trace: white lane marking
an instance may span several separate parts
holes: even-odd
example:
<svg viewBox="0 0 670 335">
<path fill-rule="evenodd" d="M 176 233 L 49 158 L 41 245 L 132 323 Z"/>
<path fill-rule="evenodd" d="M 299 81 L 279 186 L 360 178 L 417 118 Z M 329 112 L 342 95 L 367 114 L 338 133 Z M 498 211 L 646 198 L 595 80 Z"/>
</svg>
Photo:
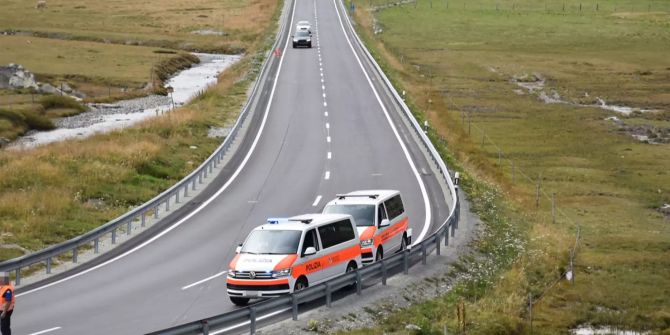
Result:
<svg viewBox="0 0 670 335">
<path fill-rule="evenodd" d="M 185 290 L 203 283 L 221 276 L 222 275 L 227 274 L 228 271 L 223 271 L 206 278 L 191 284 L 185 286 L 180 289 Z"/>
<path fill-rule="evenodd" d="M 324 178 L 325 180 L 329 180 L 330 178 L 330 171 L 326 171 L 325 174 Z"/>
<path fill-rule="evenodd" d="M 326 97 L 326 93 L 323 93 L 322 95 L 325 100 Z"/>
<path fill-rule="evenodd" d="M 327 155 L 327 159 L 330 159 L 328 160 L 332 159 L 332 152 L 328 152 Z"/>
<path fill-rule="evenodd" d="M 251 321 L 247 321 L 240 323 L 214 332 L 210 332 L 211 335 L 217 335 L 237 328 L 248 325 Z M 266 315 L 257 318 L 256 320 L 258 321 L 266 319 L 274 316 L 292 309 L 290 308 L 286 308 L 288 309 L 285 309 L 270 313 Z"/>
<path fill-rule="evenodd" d="M 329 136 L 327 136 L 327 142 L 330 143 L 331 141 L 331 137 Z"/>
<path fill-rule="evenodd" d="M 328 111 L 324 112 L 325 117 L 328 117 L 328 112 L 326 112 Z"/>
<path fill-rule="evenodd" d="M 323 104 L 325 108 L 326 106 L 327 108 L 327 103 L 325 100 Z"/>
<path fill-rule="evenodd" d="M 322 85 L 322 90 L 325 90 L 325 85 Z"/>
<path fill-rule="evenodd" d="M 328 123 L 326 123 L 326 128 L 329 129 L 330 128 L 330 124 Z"/>
<path fill-rule="evenodd" d="M 270 110 L 277 85 L 278 80 L 286 53 L 281 53 L 276 76 L 274 80 L 270 95 L 259 130 L 249 150 L 240 165 L 227 182 L 214 194 L 210 198 L 206 200 L 198 207 L 179 221 L 154 236 L 148 240 L 133 248 L 113 258 L 88 269 L 56 281 L 16 295 L 18 297 L 26 295 L 61 283 L 78 277 L 107 265 L 125 257 L 133 253 L 158 239 L 176 228 L 191 218 L 205 208 L 228 188 L 234 181 L 246 165 L 255 149 L 259 141 L 265 126 Z M 295 10 L 295 5 L 291 15 L 289 27 L 293 26 Z M 284 49 L 287 50 L 290 38 L 287 38 Z"/>
<path fill-rule="evenodd" d="M 371 176 L 381 176 L 384 174 L 378 173 L 372 173 Z"/>
<path fill-rule="evenodd" d="M 324 83 L 324 79 L 322 76 L 321 81 L 321 83 Z"/>
<path fill-rule="evenodd" d="M 312 205 L 314 207 L 316 207 L 319 203 L 322 198 L 322 196 L 320 195 L 318 195 Z"/>
<path fill-rule="evenodd" d="M 44 330 L 29 334 L 30 335 L 38 335 L 43 334 L 57 330 L 61 329 L 61 327 L 55 327 L 48 329 Z"/>
<path fill-rule="evenodd" d="M 343 23 L 336 0 L 333 0 L 332 3 L 335 8 L 342 31 L 349 45 L 351 50 L 354 55 L 374 94 L 385 115 L 388 122 L 399 143 L 419 185 L 424 202 L 424 207 L 426 215 L 423 229 L 416 241 L 414 241 L 413 245 L 420 243 L 428 232 L 431 220 L 431 210 L 426 188 L 421 178 L 405 144 L 401 139 L 397 129 L 393 123 L 391 118 L 379 95 L 363 65 L 361 59 L 355 51 L 351 41 L 348 36 Z M 350 20 L 346 22 L 351 26 Z"/>
</svg>

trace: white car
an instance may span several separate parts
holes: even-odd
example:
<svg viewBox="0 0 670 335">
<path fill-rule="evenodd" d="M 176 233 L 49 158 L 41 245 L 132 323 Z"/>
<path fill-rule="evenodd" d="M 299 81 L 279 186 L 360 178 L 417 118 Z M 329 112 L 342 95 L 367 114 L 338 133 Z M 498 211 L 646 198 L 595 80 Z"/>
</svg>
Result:
<svg viewBox="0 0 670 335">
<path fill-rule="evenodd" d="M 238 306 L 246 305 L 250 299 L 272 297 L 300 290 L 361 267 L 361 248 L 354 218 L 350 215 L 338 214 L 307 214 L 286 219 L 268 219 L 268 223 L 260 226 L 251 231 L 244 243 L 237 248 L 237 253 L 229 265 L 227 281 L 227 292 L 231 301 Z"/>
<path fill-rule="evenodd" d="M 309 21 L 308 21 L 302 20 L 304 21 L 299 21 L 296 26 L 296 31 L 307 31 L 310 35 L 311 33 L 311 25 Z"/>
<path fill-rule="evenodd" d="M 405 212 L 400 192 L 395 190 L 366 190 L 352 192 L 345 194 L 338 194 L 335 199 L 326 204 L 322 213 L 330 213 L 349 214 L 354 218 L 361 241 L 363 264 L 369 264 L 383 259 L 384 254 L 405 250 L 411 243 L 412 230 L 408 228 L 408 218 Z"/>
</svg>

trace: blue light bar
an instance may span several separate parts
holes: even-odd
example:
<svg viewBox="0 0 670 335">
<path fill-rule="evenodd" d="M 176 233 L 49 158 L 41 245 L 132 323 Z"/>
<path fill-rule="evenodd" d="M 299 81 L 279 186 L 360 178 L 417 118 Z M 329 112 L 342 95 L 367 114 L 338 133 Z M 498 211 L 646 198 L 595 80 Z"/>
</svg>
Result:
<svg viewBox="0 0 670 335">
<path fill-rule="evenodd" d="M 290 221 L 286 218 L 268 218 L 267 221 L 270 224 L 275 224 L 284 223 Z"/>
</svg>

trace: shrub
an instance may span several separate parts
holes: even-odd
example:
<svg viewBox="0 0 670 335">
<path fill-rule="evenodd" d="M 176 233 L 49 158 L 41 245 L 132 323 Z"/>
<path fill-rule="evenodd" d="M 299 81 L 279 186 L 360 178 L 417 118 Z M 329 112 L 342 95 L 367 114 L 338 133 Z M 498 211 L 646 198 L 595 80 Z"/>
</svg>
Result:
<svg viewBox="0 0 670 335">
<path fill-rule="evenodd" d="M 45 109 L 58 108 L 70 108 L 75 109 L 83 113 L 86 109 L 86 107 L 74 99 L 67 96 L 49 95 L 41 98 L 40 103 Z"/>
</svg>

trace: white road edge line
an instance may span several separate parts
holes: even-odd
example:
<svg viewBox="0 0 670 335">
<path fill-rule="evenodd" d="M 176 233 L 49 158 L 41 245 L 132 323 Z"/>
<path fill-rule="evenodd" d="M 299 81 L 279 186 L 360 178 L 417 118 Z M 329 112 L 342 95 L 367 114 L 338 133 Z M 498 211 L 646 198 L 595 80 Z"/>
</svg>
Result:
<svg viewBox="0 0 670 335">
<path fill-rule="evenodd" d="M 125 257 L 133 253 L 158 239 L 179 226 L 188 220 L 207 206 L 222 193 L 227 189 L 241 172 L 250 158 L 256 147 L 259 141 L 266 123 L 272 103 L 281 69 L 286 52 L 282 52 L 280 58 L 278 67 L 269 98 L 259 130 L 247 154 L 237 169 L 227 182 L 214 194 L 210 198 L 206 200 L 198 207 L 176 223 L 139 245 L 109 260 L 83 271 L 56 281 L 16 295 L 18 297 L 26 295 L 61 283 L 83 275 L 100 268 Z M 290 37 L 290 30 L 293 25 L 295 10 L 294 5 L 290 21 L 287 27 Z M 290 38 L 287 38 L 284 49 L 287 50 Z"/>
<path fill-rule="evenodd" d="M 322 196 L 320 195 L 318 195 L 312 205 L 314 207 L 316 207 L 319 203 L 322 198 Z"/>
<path fill-rule="evenodd" d="M 206 278 L 201 280 L 185 286 L 180 289 L 185 290 L 203 283 L 216 278 L 227 273 L 228 272 L 227 270 L 218 273 Z"/>
<path fill-rule="evenodd" d="M 330 178 L 330 171 L 326 171 L 325 174 L 324 178 L 325 180 L 329 180 Z"/>
<path fill-rule="evenodd" d="M 349 45 L 351 50 L 354 55 L 374 94 L 386 117 L 388 122 L 392 129 L 396 137 L 417 180 L 423 197 L 426 216 L 424 226 L 416 241 L 413 241 L 413 245 L 421 242 L 425 237 L 430 226 L 431 216 L 431 210 L 426 189 L 426 188 L 408 151 L 406 146 L 400 137 L 398 131 L 392 121 L 389 114 L 372 82 L 370 77 L 366 71 L 349 38 L 345 29 L 336 0 L 331 1 L 335 8 L 342 31 Z"/>
<path fill-rule="evenodd" d="M 330 143 L 331 141 L 331 137 L 329 136 L 327 136 L 327 142 Z"/>
<path fill-rule="evenodd" d="M 332 159 L 332 152 L 328 152 L 327 155 L 327 159 L 330 159 L 328 160 Z"/>
<path fill-rule="evenodd" d="M 250 322 L 251 321 L 247 321 L 240 323 L 214 332 L 210 332 L 211 335 L 215 335 L 223 333 L 249 324 Z M 257 318 L 256 320 L 258 321 L 263 320 L 287 311 L 292 309 L 290 308 L 286 308 L 288 309 L 285 309 L 270 313 L 266 315 Z"/>
<path fill-rule="evenodd" d="M 61 329 L 61 327 L 55 327 L 48 329 L 44 330 L 29 334 L 30 335 L 38 335 L 43 334 L 57 330 Z"/>
</svg>

